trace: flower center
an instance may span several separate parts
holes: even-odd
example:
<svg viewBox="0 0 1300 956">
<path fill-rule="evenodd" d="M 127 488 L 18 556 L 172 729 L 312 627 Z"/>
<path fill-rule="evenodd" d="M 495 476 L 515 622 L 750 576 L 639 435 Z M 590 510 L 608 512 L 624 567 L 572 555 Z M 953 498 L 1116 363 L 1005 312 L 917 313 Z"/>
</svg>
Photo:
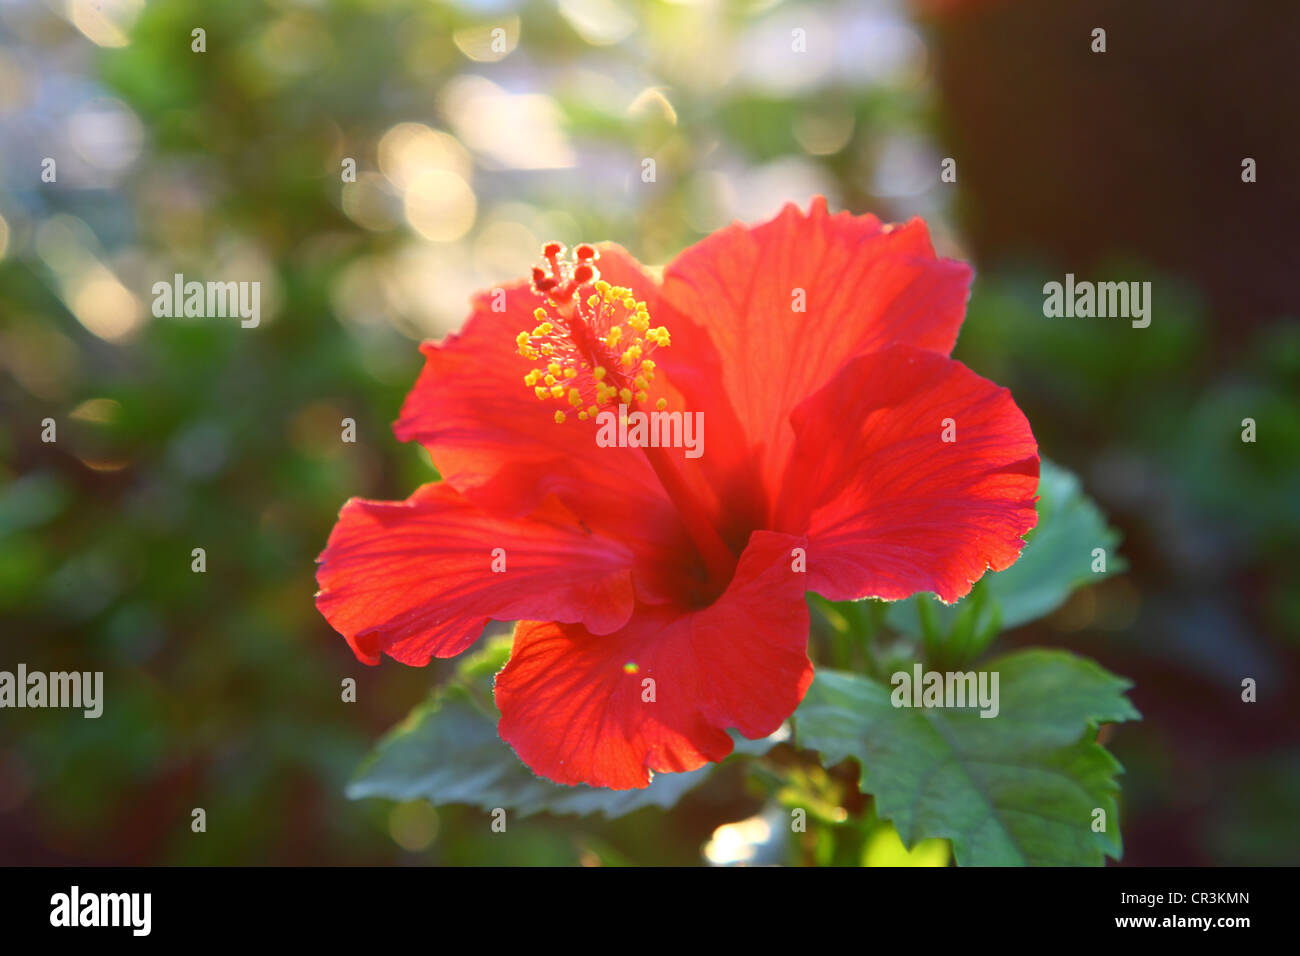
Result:
<svg viewBox="0 0 1300 956">
<path fill-rule="evenodd" d="M 646 302 L 636 300 L 631 290 L 602 281 L 595 265 L 598 251 L 587 243 L 576 247 L 570 260 L 563 259 L 564 246 L 552 241 L 541 250 L 547 269 L 536 265 L 532 271 L 532 288 L 547 301 L 533 313 L 539 324 L 530 331 L 521 331 L 515 339 L 520 356 L 542 363 L 524 377 L 525 384 L 533 389 L 539 400 L 559 400 L 577 411 L 580 421 L 595 417 L 603 406 L 644 402 L 655 374 L 655 363 L 649 356 L 658 348 L 671 344 L 667 328 L 651 326 Z M 566 411 L 557 410 L 554 417 L 557 424 L 566 421 Z M 657 404 L 661 410 L 666 404 L 662 398 Z"/>
</svg>

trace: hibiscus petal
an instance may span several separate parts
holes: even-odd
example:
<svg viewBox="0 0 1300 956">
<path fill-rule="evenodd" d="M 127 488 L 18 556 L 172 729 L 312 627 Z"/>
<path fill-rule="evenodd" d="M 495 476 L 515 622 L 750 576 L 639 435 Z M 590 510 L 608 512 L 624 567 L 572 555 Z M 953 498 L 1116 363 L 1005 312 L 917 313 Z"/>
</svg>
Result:
<svg viewBox="0 0 1300 956">
<path fill-rule="evenodd" d="M 724 436 L 734 420 L 749 449 L 749 464 L 770 494 L 777 488 L 795 438 L 788 424 L 790 412 L 829 380 L 847 359 L 900 342 L 947 354 L 955 343 L 967 300 L 972 270 L 962 262 L 936 258 L 925 223 L 918 219 L 897 227 L 884 226 L 873 216 L 831 215 L 819 196 L 806 215 L 791 203 L 772 221 L 751 228 L 737 224 L 715 233 L 681 253 L 665 270 L 658 320 L 670 328 L 674 343 L 659 363 L 687 397 L 691 407 L 706 410 L 717 423 L 710 434 Z M 712 467 L 732 479 L 739 473 L 742 452 L 714 445 Z M 801 289 L 806 311 L 795 311 Z"/>
<path fill-rule="evenodd" d="M 962 364 L 936 353 L 902 345 L 853 359 L 822 390 L 802 404 L 791 417 L 797 443 L 783 487 L 776 528 L 808 536 L 809 588 L 834 601 L 872 596 L 892 600 L 931 590 L 947 603 L 963 597 L 986 569 L 1001 570 L 1015 561 L 1023 546 L 1022 536 L 1035 525 L 1039 459 L 1031 428 L 1008 391 L 976 375 Z M 943 441 L 945 420 L 952 419 L 955 441 Z"/>
<path fill-rule="evenodd" d="M 556 494 L 572 505 L 614 499 L 619 501 L 664 499 L 658 483 L 641 455 L 613 455 L 595 445 L 595 426 L 575 420 L 558 426 L 552 419 L 559 403 L 538 400 L 523 377 L 538 364 L 517 354 L 516 335 L 538 324 L 532 312 L 544 303 L 525 283 L 516 283 L 474 297 L 471 314 L 461 331 L 439 342 L 426 342 L 420 347 L 427 361 L 393 428 L 400 441 L 417 441 L 426 447 L 444 480 L 483 508 L 521 515 L 534 510 L 548 494 Z M 600 263 L 629 281 L 640 270 L 622 249 L 604 248 Z M 643 286 L 653 295 L 653 283 L 642 275 Z M 503 306 L 503 311 L 493 311 L 494 301 Z"/>
<path fill-rule="evenodd" d="M 728 589 L 712 606 L 697 610 L 639 606 L 625 628 L 597 638 L 581 627 L 542 623 L 519 624 L 510 661 L 496 679 L 495 697 L 502 714 L 498 731 L 532 770 L 557 782 L 625 789 L 647 786 L 651 771 L 682 772 L 725 757 L 733 749 L 728 727 L 754 739 L 775 732 L 801 701 L 814 673 L 807 657 L 808 613 L 804 597 L 807 575 L 792 570 L 792 549 L 806 544 L 800 537 L 761 531 L 754 533 Z M 654 701 L 645 700 L 647 686 L 653 686 Z"/>
<path fill-rule="evenodd" d="M 583 624 L 594 633 L 607 633 L 624 625 L 632 611 L 631 552 L 620 543 L 589 532 L 554 502 L 526 519 L 503 518 L 478 509 L 445 484 L 425 485 L 404 503 L 352 499 L 346 504 L 319 560 L 317 608 L 346 639 L 360 661 L 377 665 L 381 652 L 407 664 L 422 666 L 433 656 L 450 657 L 462 652 L 479 637 L 489 619 L 509 621 L 542 617 Z M 505 571 L 493 571 L 495 548 L 504 548 Z"/>
</svg>

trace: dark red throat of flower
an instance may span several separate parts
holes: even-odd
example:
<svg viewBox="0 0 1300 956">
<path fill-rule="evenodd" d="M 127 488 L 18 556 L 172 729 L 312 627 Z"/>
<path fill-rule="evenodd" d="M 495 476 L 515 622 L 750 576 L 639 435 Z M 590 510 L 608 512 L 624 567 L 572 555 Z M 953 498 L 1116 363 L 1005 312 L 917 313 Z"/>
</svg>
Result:
<svg viewBox="0 0 1300 956">
<path fill-rule="evenodd" d="M 521 330 L 515 339 L 520 356 L 540 364 L 523 377 L 540 401 L 559 401 L 565 408 L 554 411 L 554 422 L 564 424 L 572 411 L 582 423 L 593 420 L 603 411 L 619 414 L 633 411 L 647 402 L 657 369 L 651 354 L 671 344 L 670 334 L 664 326 L 652 326 L 646 302 L 637 300 L 631 289 L 615 286 L 601 279 L 597 266 L 598 252 L 592 244 L 580 244 L 566 260 L 564 245 L 554 241 L 542 247 L 543 264 L 532 268 L 532 289 L 546 303 L 533 312 L 538 323 L 531 331 Z M 733 574 L 737 558 L 720 537 L 703 502 L 691 490 L 667 448 L 641 448 L 682 518 L 704 561 L 711 589 L 720 592 Z M 667 408 L 667 400 L 660 396 L 653 405 L 656 412 Z"/>
</svg>

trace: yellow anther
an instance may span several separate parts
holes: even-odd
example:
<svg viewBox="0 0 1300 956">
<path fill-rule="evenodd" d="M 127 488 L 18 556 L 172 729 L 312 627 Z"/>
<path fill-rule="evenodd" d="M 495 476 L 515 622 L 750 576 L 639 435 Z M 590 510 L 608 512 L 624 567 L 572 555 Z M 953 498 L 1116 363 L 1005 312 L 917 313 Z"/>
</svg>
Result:
<svg viewBox="0 0 1300 956">
<path fill-rule="evenodd" d="M 566 416 L 564 412 L 557 410 L 554 415 L 554 419 L 557 424 L 561 424 L 565 422 Z"/>
<path fill-rule="evenodd" d="M 667 400 L 664 398 L 659 398 L 656 403 L 656 409 L 662 411 L 667 407 Z"/>
<path fill-rule="evenodd" d="M 655 364 L 644 357 L 659 346 L 667 346 L 671 340 L 666 327 L 653 327 L 647 303 L 637 299 L 633 290 L 601 279 L 590 254 L 571 262 L 559 262 L 556 244 L 548 244 L 542 252 L 550 267 L 534 269 L 534 290 L 546 305 L 532 310 L 537 326 L 530 332 L 520 332 L 516 338 L 519 353 L 535 366 L 523 376 L 525 385 L 533 389 L 539 400 L 554 399 L 584 422 L 599 415 L 602 408 L 648 402 L 648 392 L 654 381 Z M 566 420 L 562 411 L 554 416 L 557 423 Z M 657 407 L 662 410 L 667 400 L 660 400 Z"/>
</svg>

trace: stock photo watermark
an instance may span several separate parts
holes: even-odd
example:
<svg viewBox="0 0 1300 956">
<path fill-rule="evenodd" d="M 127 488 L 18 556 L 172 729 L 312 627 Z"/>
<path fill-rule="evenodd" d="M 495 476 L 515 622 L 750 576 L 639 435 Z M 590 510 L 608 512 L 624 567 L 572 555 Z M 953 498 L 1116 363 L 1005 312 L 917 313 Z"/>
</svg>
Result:
<svg viewBox="0 0 1300 956">
<path fill-rule="evenodd" d="M 260 323 L 260 307 L 261 293 L 259 281 L 186 281 L 183 274 L 177 272 L 170 283 L 164 280 L 154 283 L 151 290 L 154 297 L 152 313 L 155 317 L 228 318 L 240 318 L 242 328 L 256 328 Z"/>
<path fill-rule="evenodd" d="M 130 928 L 135 937 L 149 936 L 151 930 L 152 894 L 147 892 L 119 893 L 82 893 L 78 885 L 72 885 L 68 893 L 57 893 L 51 896 L 50 925 L 58 928 L 115 927 Z"/>
<path fill-rule="evenodd" d="M 1051 318 L 1129 318 L 1133 328 L 1147 328 L 1151 321 L 1151 281 L 1109 282 L 1076 281 L 1073 273 L 1067 273 L 1064 282 L 1051 281 L 1043 285 L 1043 316 Z"/>
<path fill-rule="evenodd" d="M 602 410 L 594 417 L 597 424 L 596 443 L 601 448 L 617 447 L 622 448 L 668 447 L 685 449 L 685 458 L 695 459 L 703 456 L 704 432 L 703 412 L 656 411 L 628 410 L 628 406 L 620 404 L 616 412 L 611 409 Z"/>
<path fill-rule="evenodd" d="M 25 663 L 19 663 L 16 672 L 0 671 L 0 708 L 59 708 L 82 709 L 84 718 L 98 719 L 103 713 L 103 672 L 56 672 L 28 671 Z"/>
<path fill-rule="evenodd" d="M 993 718 L 999 714 L 999 673 L 995 671 L 940 672 L 936 671 L 924 671 L 920 663 L 915 663 L 912 672 L 898 671 L 891 676 L 891 702 L 895 708 L 956 708 L 979 707 L 981 718 Z"/>
</svg>

